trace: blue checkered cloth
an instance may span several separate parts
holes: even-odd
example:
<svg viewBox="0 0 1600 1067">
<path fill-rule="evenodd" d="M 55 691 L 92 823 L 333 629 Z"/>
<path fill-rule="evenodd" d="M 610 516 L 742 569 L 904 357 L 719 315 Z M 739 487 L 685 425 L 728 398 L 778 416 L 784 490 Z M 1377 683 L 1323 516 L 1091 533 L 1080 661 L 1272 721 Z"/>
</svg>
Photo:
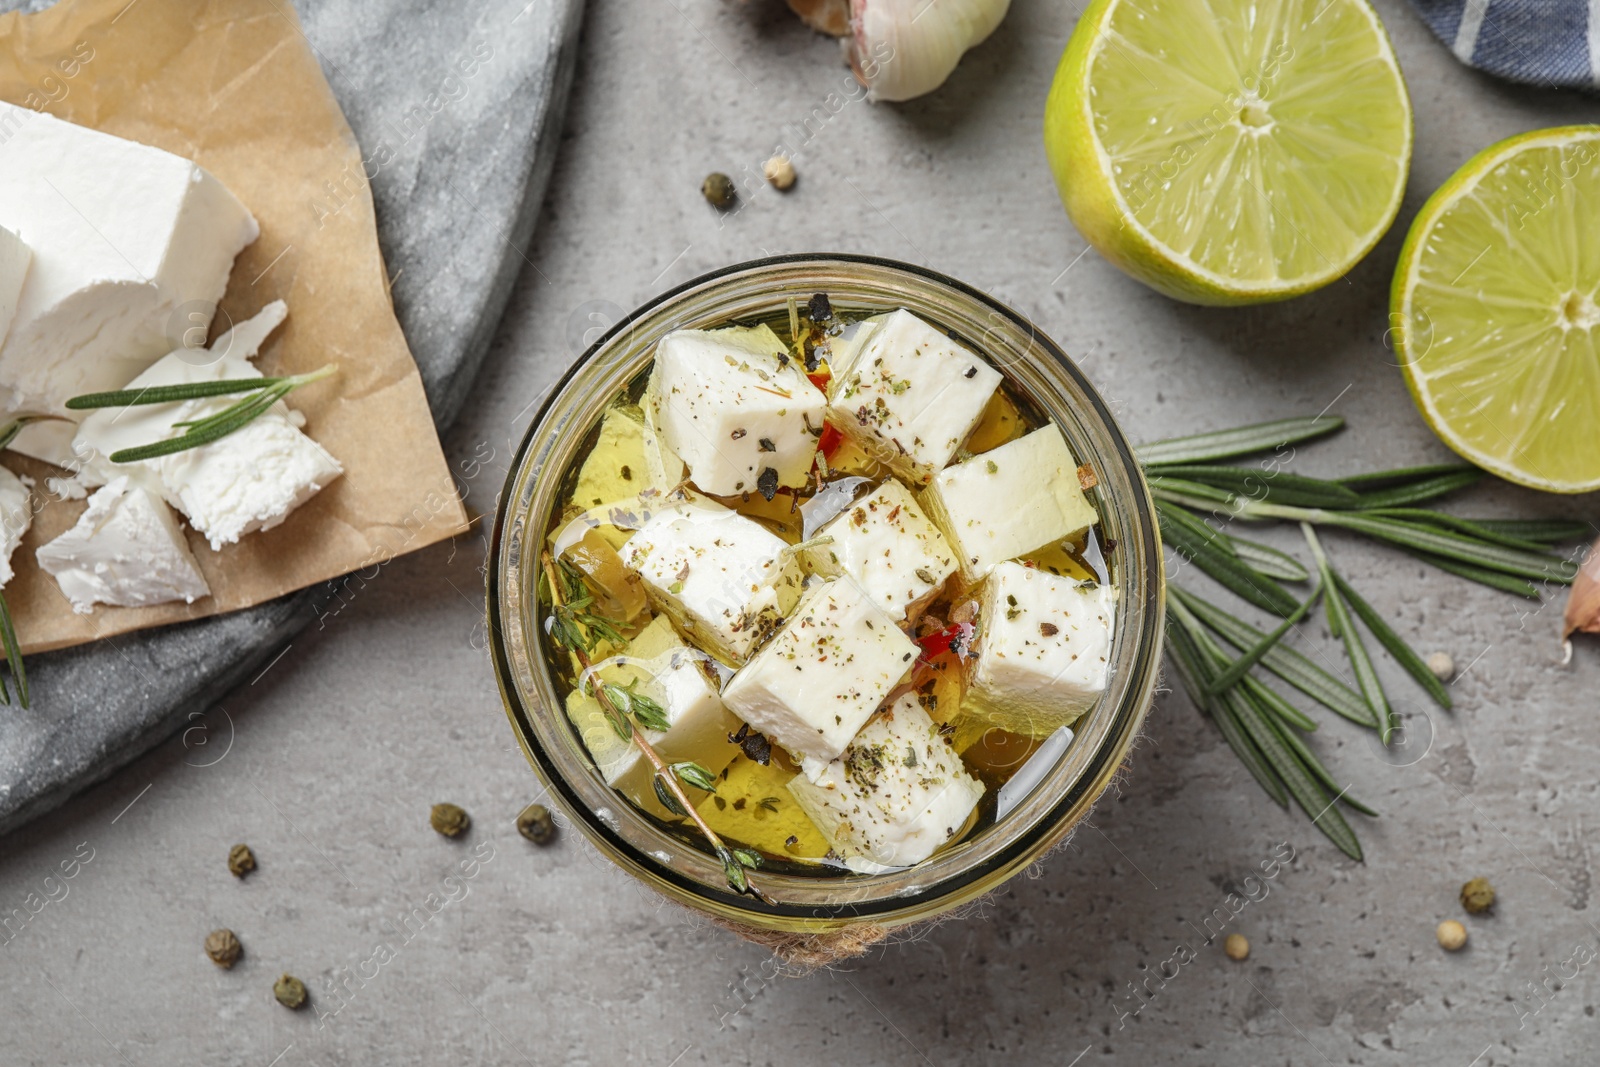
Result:
<svg viewBox="0 0 1600 1067">
<path fill-rule="evenodd" d="M 1600 85 L 1600 0 L 1410 0 L 1429 27 L 1463 63 L 1514 82 L 1540 86 L 1593 89 Z"/>
</svg>

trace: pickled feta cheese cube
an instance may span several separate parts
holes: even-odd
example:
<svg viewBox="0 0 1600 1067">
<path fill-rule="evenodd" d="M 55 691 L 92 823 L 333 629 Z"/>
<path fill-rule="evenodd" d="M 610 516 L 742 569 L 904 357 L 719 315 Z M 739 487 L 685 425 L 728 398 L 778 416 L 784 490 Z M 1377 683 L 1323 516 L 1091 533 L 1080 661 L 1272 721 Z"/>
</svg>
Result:
<svg viewBox="0 0 1600 1067">
<path fill-rule="evenodd" d="M 754 521 L 714 503 L 697 498 L 662 508 L 627 541 L 621 552 L 624 563 L 641 575 L 652 603 L 673 618 L 690 642 L 733 667 L 743 662 L 760 636 L 770 632 L 798 601 L 803 577 L 787 543 Z"/>
<path fill-rule="evenodd" d="M 740 724 L 724 706 L 704 664 L 704 654 L 685 645 L 665 617 L 657 617 L 630 642 L 623 653 L 595 664 L 599 681 L 625 687 L 658 703 L 671 727 L 666 731 L 644 730 L 644 737 L 666 762 L 695 761 L 718 776 L 741 751 L 727 738 Z M 606 782 L 658 814 L 667 814 L 656 799 L 650 780 L 654 770 L 635 744 L 618 736 L 596 696 L 577 688 L 567 698 L 568 713 Z"/>
<path fill-rule="evenodd" d="M 813 572 L 829 577 L 848 574 L 882 610 L 898 622 L 906 618 L 911 607 L 938 588 L 957 568 L 953 551 L 937 527 L 923 514 L 910 491 L 891 477 L 818 530 L 818 536 L 831 537 L 831 542 L 806 550 L 805 561 Z"/>
<path fill-rule="evenodd" d="M 1041 738 L 1072 722 L 1091 707 L 1107 686 L 1115 594 L 1111 586 L 1079 582 L 1014 562 L 996 564 L 985 580 L 980 609 L 981 635 L 969 676 L 967 711 L 1014 734 Z"/>
<path fill-rule="evenodd" d="M 16 313 L 21 294 L 32 259 L 31 250 L 18 236 L 7 229 L 0 227 L 0 344 L 4 341 Z"/>
<path fill-rule="evenodd" d="M 211 593 L 171 509 L 156 494 L 122 476 L 93 493 L 76 525 L 37 550 L 36 557 L 41 568 L 54 576 L 76 613 L 89 614 L 96 603 L 129 607 L 140 607 L 178 600 L 190 603 Z"/>
<path fill-rule="evenodd" d="M 972 352 L 908 311 L 898 310 L 882 318 L 856 349 L 848 369 L 835 368 L 828 420 L 915 485 L 926 485 L 936 472 L 945 467 L 981 417 L 990 397 L 1000 385 L 1001 375 Z"/>
<path fill-rule="evenodd" d="M 856 858 L 887 867 L 906 867 L 923 861 L 963 829 L 985 790 L 982 783 L 967 773 L 958 755 L 912 694 L 907 694 L 870 720 L 842 753 L 812 778 L 802 774 L 790 781 L 788 791 L 847 863 Z"/>
<path fill-rule="evenodd" d="M 1076 463 L 1059 428 L 1050 423 L 1018 439 L 939 472 L 921 497 L 924 507 L 949 539 L 964 577 L 971 582 L 983 577 L 994 565 L 1076 536 L 1098 519 L 1079 485 Z"/>
<path fill-rule="evenodd" d="M 663 493 L 669 493 L 678 488 L 687 476 L 687 467 L 681 458 L 664 442 L 657 424 L 656 406 L 647 399 L 644 403 L 643 448 L 647 478 L 646 485 Z"/>
<path fill-rule="evenodd" d="M 658 342 L 651 382 L 645 397 L 663 444 L 685 463 L 696 486 L 706 493 L 722 496 L 759 491 L 770 500 L 780 486 L 797 487 L 806 484 L 823 426 L 826 399 L 769 327 L 674 331 Z"/>
<path fill-rule="evenodd" d="M 778 633 L 738 671 L 724 689 L 722 698 L 732 712 L 797 758 L 828 761 L 836 758 L 915 662 L 916 647 L 853 579 L 842 577 L 810 588 Z"/>
<path fill-rule="evenodd" d="M 0 465 L 0 588 L 4 587 L 15 576 L 10 560 L 16 549 L 31 526 L 33 512 L 29 488 L 12 471 Z"/>
</svg>

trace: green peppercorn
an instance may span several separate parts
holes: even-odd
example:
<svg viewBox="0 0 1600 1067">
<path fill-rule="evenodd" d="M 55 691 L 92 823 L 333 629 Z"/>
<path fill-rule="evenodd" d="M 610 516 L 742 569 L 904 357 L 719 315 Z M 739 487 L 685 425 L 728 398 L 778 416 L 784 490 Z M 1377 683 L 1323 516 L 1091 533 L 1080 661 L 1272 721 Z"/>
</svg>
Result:
<svg viewBox="0 0 1600 1067">
<path fill-rule="evenodd" d="M 472 823 L 467 812 L 459 806 L 449 803 L 438 803 L 431 808 L 430 819 L 431 827 L 442 835 L 454 838 L 466 832 Z"/>
<path fill-rule="evenodd" d="M 720 172 L 714 172 L 706 177 L 701 187 L 702 194 L 709 203 L 721 210 L 726 210 L 734 204 L 737 194 L 735 184 L 728 175 Z"/>
<path fill-rule="evenodd" d="M 284 973 L 275 984 L 273 989 L 274 995 L 280 1004 L 293 1010 L 301 1008 L 307 1001 L 307 991 L 305 985 L 299 979 Z"/>
<path fill-rule="evenodd" d="M 521 812 L 516 821 L 518 832 L 527 839 L 537 844 L 544 845 L 552 841 L 556 833 L 556 827 L 547 808 L 538 804 L 531 804 Z"/>
<path fill-rule="evenodd" d="M 228 858 L 228 868 L 235 877 L 243 878 L 247 874 L 256 869 L 256 861 L 252 851 L 247 845 L 241 843 L 233 846 L 230 850 Z"/>
<path fill-rule="evenodd" d="M 242 952 L 242 946 L 233 931 L 223 928 L 211 932 L 205 940 L 204 949 L 207 955 L 214 964 L 225 969 L 230 969 L 239 958 Z"/>
<path fill-rule="evenodd" d="M 1459 898 L 1464 909 L 1471 914 L 1480 914 L 1493 906 L 1496 896 L 1495 891 L 1486 878 L 1478 877 L 1467 882 L 1461 887 Z"/>
</svg>

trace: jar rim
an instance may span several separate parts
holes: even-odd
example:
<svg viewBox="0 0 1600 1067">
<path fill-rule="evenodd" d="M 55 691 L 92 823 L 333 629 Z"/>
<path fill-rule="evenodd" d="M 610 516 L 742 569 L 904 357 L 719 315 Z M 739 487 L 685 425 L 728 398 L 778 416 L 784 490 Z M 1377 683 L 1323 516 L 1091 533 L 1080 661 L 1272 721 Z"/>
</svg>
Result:
<svg viewBox="0 0 1600 1067">
<path fill-rule="evenodd" d="M 666 291 L 621 317 L 572 364 L 550 390 L 522 437 L 497 505 L 486 574 L 489 646 L 506 713 L 533 768 L 569 819 L 613 862 L 677 900 L 727 920 L 774 928 L 815 930 L 862 921 L 891 925 L 941 912 L 985 893 L 1056 847 L 1111 784 L 1153 700 L 1163 634 L 1164 575 L 1154 510 L 1137 459 L 1104 400 L 1066 353 L 1028 319 L 979 289 L 930 269 L 877 256 L 831 253 L 788 253 L 724 266 Z M 938 324 L 986 325 L 983 345 L 959 337 L 1013 378 L 1032 377 L 1019 386 L 1058 422 L 1068 415 L 1076 434 L 1061 426 L 1080 461 L 1091 452 L 1102 485 L 1119 491 L 1102 495 L 1101 520 L 1116 523 L 1119 561 L 1112 678 L 1097 705 L 1073 726 L 1094 720 L 1012 813 L 922 863 L 891 875 L 755 875 L 765 889 L 776 883 L 786 891 L 765 901 L 727 889 L 716 858 L 661 829 L 603 783 L 590 760 L 586 773 L 572 761 L 573 730 L 538 645 L 537 604 L 527 609 L 522 547 L 543 539 L 550 511 L 532 514 L 541 485 L 548 497 L 577 445 L 555 443 L 564 427 L 581 439 L 615 388 L 646 364 L 656 336 L 686 323 L 665 321 L 691 301 L 707 326 L 739 317 L 740 312 L 714 310 L 732 299 L 781 307 L 791 290 L 845 295 L 882 289 L 882 298 L 868 303 L 884 311 L 908 302 L 949 308 Z"/>
</svg>

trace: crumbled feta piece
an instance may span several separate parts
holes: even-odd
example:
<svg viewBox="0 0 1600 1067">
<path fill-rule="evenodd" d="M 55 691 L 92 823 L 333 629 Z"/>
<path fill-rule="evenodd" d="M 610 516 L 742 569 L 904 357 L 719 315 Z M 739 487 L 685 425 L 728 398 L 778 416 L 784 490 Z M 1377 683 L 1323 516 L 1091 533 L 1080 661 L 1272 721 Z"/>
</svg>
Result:
<svg viewBox="0 0 1600 1067">
<path fill-rule="evenodd" d="M 259 236 L 258 222 L 225 186 L 195 163 L 161 150 L 0 102 L 0 225 L 14 231 L 33 251 L 33 262 L 0 354 L 0 381 L 8 408 L 64 413 L 63 401 L 81 393 L 117 388 L 192 336 L 204 338 L 237 254 Z M 55 463 L 65 458 L 71 429 L 51 422 L 28 426 L 12 447 Z"/>
<path fill-rule="evenodd" d="M 1080 487 L 1075 461 L 1059 429 L 1053 423 L 938 473 L 921 498 L 924 507 L 950 540 L 965 579 L 975 582 L 1001 561 L 1013 559 L 1079 534 L 1099 518 Z"/>
<path fill-rule="evenodd" d="M 666 731 L 644 730 L 644 737 L 667 763 L 694 761 L 718 776 L 741 750 L 727 739 L 740 725 L 724 706 L 703 665 L 705 655 L 685 645 L 665 617 L 657 617 L 630 642 L 624 654 L 596 663 L 599 680 L 629 688 L 659 703 L 671 727 Z M 569 714 L 606 781 L 633 800 L 656 810 L 660 808 L 651 784 L 652 768 L 636 745 L 619 737 L 594 695 L 574 689 L 567 699 Z"/>
<path fill-rule="evenodd" d="M 970 672 L 966 703 L 972 713 L 1012 733 L 1042 738 L 1075 720 L 1092 706 L 1107 686 L 1115 592 L 1110 586 L 1079 582 L 1011 561 L 996 565 L 985 580 L 980 609 L 981 635 Z"/>
<path fill-rule="evenodd" d="M 630 538 L 621 551 L 624 563 L 639 574 L 653 603 L 673 618 L 691 642 L 729 665 L 742 664 L 759 637 L 773 629 L 798 600 L 803 577 L 786 543 L 756 522 L 710 501 L 695 499 L 662 508 Z"/>
<path fill-rule="evenodd" d="M 724 701 L 735 714 L 798 759 L 833 760 L 914 664 L 916 647 L 853 580 L 843 577 L 810 588 L 779 632 L 738 671 L 722 692 Z"/>
<path fill-rule="evenodd" d="M 684 461 L 696 486 L 707 494 L 726 495 L 759 491 L 770 500 L 779 486 L 797 487 L 806 484 L 822 429 L 826 400 L 769 327 L 733 327 L 710 331 L 683 330 L 670 333 L 658 343 L 651 381 L 643 403 L 654 409 L 654 422 L 664 444 Z"/>
<path fill-rule="evenodd" d="M 0 342 L 4 341 L 15 317 L 21 294 L 32 260 L 31 250 L 17 235 L 0 226 Z"/>
<path fill-rule="evenodd" d="M 31 525 L 33 513 L 29 489 L 19 477 L 5 467 L 0 466 L 0 589 L 7 585 L 15 574 L 10 559 Z"/>
<path fill-rule="evenodd" d="M 177 422 L 202 419 L 222 411 L 239 397 L 224 396 L 167 404 L 94 410 L 80 426 L 72 447 L 83 466 L 79 477 L 90 486 L 124 475 L 159 493 L 188 517 L 216 550 L 252 531 L 271 529 L 343 472 L 339 463 L 296 425 L 298 415 L 281 402 L 239 430 L 208 445 L 133 464 L 112 464 L 108 458 L 117 450 L 181 435 Z M 176 350 L 126 384 L 127 388 L 262 376 L 249 361 L 288 312 L 278 300 L 216 341 L 205 360 L 189 349 Z"/>
<path fill-rule="evenodd" d="M 158 496 L 122 477 L 95 491 L 77 525 L 36 551 L 41 568 L 55 577 L 77 613 L 88 614 L 96 603 L 136 608 L 180 599 L 190 603 L 211 594 L 172 511 Z"/>
<path fill-rule="evenodd" d="M 906 694 L 866 724 L 841 755 L 810 779 L 802 773 L 789 783 L 789 791 L 844 860 L 860 859 L 890 868 L 911 866 L 924 860 L 963 829 L 984 791 L 983 784 L 967 773 L 958 755 L 912 694 Z"/>
<path fill-rule="evenodd" d="M 924 485 L 946 465 L 978 422 L 990 397 L 1001 383 L 1001 375 L 972 352 L 903 308 L 884 316 L 859 345 L 848 368 L 835 367 L 828 420 L 914 484 Z"/>
<path fill-rule="evenodd" d="M 846 573 L 858 583 L 878 607 L 898 622 L 907 618 L 909 608 L 938 588 L 957 569 L 954 553 L 939 530 L 922 512 L 909 490 L 892 477 L 852 504 L 818 531 L 818 536 L 832 537 L 832 541 L 806 550 L 805 561 L 814 572 L 831 578 Z"/>
</svg>

